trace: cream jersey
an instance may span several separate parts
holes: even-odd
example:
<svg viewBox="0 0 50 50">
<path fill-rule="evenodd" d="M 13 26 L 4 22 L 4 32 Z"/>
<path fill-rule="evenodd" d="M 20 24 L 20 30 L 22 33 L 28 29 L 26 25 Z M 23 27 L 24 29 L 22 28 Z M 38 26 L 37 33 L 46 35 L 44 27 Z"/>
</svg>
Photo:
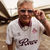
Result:
<svg viewBox="0 0 50 50">
<path fill-rule="evenodd" d="M 33 16 L 31 20 L 32 24 L 26 31 L 22 30 L 23 29 L 19 26 L 18 19 L 15 20 L 11 22 L 10 23 L 7 27 L 7 31 L 6 35 L 7 33 L 6 38 L 6 43 L 9 45 L 13 44 L 12 43 L 12 39 L 13 37 L 16 45 L 15 46 L 15 50 L 37 50 L 39 47 L 42 36 L 44 30 L 44 26 L 34 17 Z M 26 25 L 25 28 L 27 27 Z"/>
</svg>

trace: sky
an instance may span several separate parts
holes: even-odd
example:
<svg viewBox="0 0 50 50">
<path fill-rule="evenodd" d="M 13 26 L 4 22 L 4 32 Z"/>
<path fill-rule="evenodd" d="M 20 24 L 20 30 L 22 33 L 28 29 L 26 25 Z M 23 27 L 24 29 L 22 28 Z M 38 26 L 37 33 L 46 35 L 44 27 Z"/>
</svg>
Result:
<svg viewBox="0 0 50 50">
<path fill-rule="evenodd" d="M 17 10 L 13 9 L 17 7 L 17 1 L 19 0 L 3 0 L 7 8 L 10 15 L 13 15 L 16 11 L 17 13 Z M 34 2 L 34 7 L 37 7 L 46 5 L 50 5 L 50 0 L 33 0 Z M 10 13 L 10 9 L 12 9 L 12 14 Z M 21 1 L 22 1 L 23 0 L 21 0 Z"/>
</svg>

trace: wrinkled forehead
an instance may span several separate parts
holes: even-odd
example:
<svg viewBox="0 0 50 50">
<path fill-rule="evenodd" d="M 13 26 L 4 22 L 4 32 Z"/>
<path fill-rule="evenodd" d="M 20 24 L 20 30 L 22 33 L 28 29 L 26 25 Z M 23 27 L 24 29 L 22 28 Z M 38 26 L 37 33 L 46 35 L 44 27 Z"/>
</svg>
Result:
<svg viewBox="0 0 50 50">
<path fill-rule="evenodd" d="M 21 4 L 19 8 L 20 9 L 33 9 L 33 6 L 31 2 L 25 2 Z"/>
</svg>

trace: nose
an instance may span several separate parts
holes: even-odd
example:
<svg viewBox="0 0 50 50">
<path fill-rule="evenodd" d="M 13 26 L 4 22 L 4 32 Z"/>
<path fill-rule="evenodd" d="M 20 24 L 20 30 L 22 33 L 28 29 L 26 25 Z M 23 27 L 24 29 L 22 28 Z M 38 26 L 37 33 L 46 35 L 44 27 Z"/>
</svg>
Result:
<svg viewBox="0 0 50 50">
<path fill-rule="evenodd" d="M 28 15 L 28 11 L 27 12 L 26 10 L 25 15 Z"/>
</svg>

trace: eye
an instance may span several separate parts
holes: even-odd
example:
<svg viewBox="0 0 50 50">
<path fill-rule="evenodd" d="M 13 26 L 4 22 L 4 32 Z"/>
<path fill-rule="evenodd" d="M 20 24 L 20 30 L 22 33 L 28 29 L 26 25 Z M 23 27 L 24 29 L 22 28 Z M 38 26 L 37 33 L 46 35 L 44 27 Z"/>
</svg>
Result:
<svg viewBox="0 0 50 50">
<path fill-rule="evenodd" d="M 27 11 L 25 9 L 21 9 L 20 12 L 25 13 Z"/>
<path fill-rule="evenodd" d="M 28 13 L 33 13 L 33 10 L 28 10 Z"/>
</svg>

